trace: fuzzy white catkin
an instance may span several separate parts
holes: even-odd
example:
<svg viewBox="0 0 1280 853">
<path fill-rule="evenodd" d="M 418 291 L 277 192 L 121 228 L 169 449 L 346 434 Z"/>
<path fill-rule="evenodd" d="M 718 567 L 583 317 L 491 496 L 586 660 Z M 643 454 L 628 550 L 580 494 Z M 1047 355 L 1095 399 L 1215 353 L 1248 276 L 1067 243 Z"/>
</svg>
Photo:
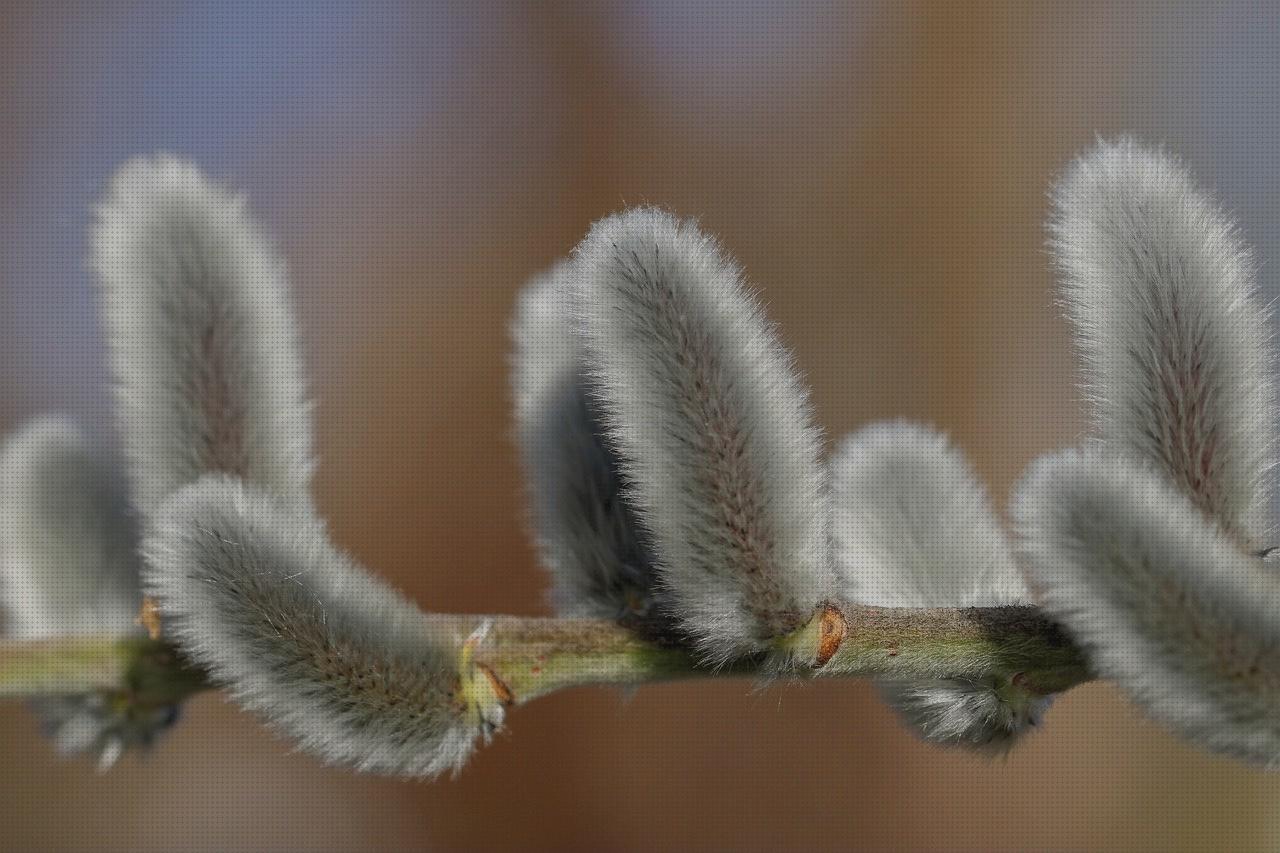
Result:
<svg viewBox="0 0 1280 853">
<path fill-rule="evenodd" d="M 141 600 L 136 527 L 126 508 L 125 484 L 100 459 L 80 430 L 65 419 L 47 417 L 30 422 L 0 445 L 0 606 L 6 638 L 28 640 L 92 634 L 123 637 L 141 632 L 136 620 Z M 107 769 L 130 747 L 147 745 L 176 719 L 176 707 L 142 707 L 97 693 L 42 698 L 30 703 L 56 748 L 63 754 L 89 753 L 97 757 L 99 769 Z"/>
<path fill-rule="evenodd" d="M 1275 398 L 1270 378 L 1275 368 L 1266 313 L 1256 290 L 1252 260 L 1231 219 L 1200 189 L 1177 160 L 1126 138 L 1114 143 L 1101 142 L 1069 169 L 1053 193 L 1052 246 L 1063 281 L 1062 296 L 1077 333 L 1085 368 L 1086 391 L 1092 403 L 1100 437 L 1111 450 L 1151 461 L 1193 496 L 1196 503 L 1252 549 L 1271 545 L 1270 471 L 1274 464 Z"/>
<path fill-rule="evenodd" d="M 944 434 L 920 424 L 895 421 L 869 425 L 843 439 L 832 460 L 833 535 L 844 588 L 862 603 L 892 607 L 969 607 L 1027 604 L 1029 593 L 985 490 L 968 461 Z"/>
<path fill-rule="evenodd" d="M 502 719 L 481 719 L 457 701 L 460 638 L 450 636 L 414 605 L 331 546 L 323 521 L 291 501 L 229 477 L 211 474 L 174 494 L 164 503 L 145 546 L 147 591 L 159 601 L 168 632 L 194 662 L 207 667 L 215 679 L 226 683 L 233 697 L 320 760 L 364 770 L 418 778 L 461 767 L 476 741 Z"/>
<path fill-rule="evenodd" d="M 944 435 L 924 426 L 900 421 L 870 425 L 844 439 L 832 461 L 833 539 L 845 597 L 861 603 L 890 607 L 983 607 L 1027 604 L 1031 598 L 985 490 L 965 458 Z M 881 680 L 882 694 L 910 726 L 929 741 L 1000 751 L 1009 748 L 1020 734 L 1037 724 L 1052 700 L 1016 687 L 1008 676 L 981 680 Z"/>
<path fill-rule="evenodd" d="M 603 434 L 604 428 L 583 376 L 583 347 L 575 326 L 569 264 L 563 261 L 548 272 L 531 280 L 519 297 L 512 333 L 515 346 L 512 365 L 512 384 L 517 438 L 529 484 L 534 529 L 541 557 L 552 578 L 551 601 L 561 616 L 589 618 L 656 617 L 653 558 L 635 513 L 624 498 L 620 463 Z"/>
<path fill-rule="evenodd" d="M 13 639 L 35 639 L 88 634 L 125 635 L 138 632 L 135 622 L 141 600 L 134 523 L 127 513 L 123 482 L 114 481 L 79 429 L 64 419 L 48 417 L 31 422 L 6 439 L 0 451 L 0 590 L 4 604 L 4 634 Z"/>
<path fill-rule="evenodd" d="M 99 205 L 92 240 L 92 263 L 101 284 L 101 304 L 116 382 L 119 417 L 137 508 L 148 516 L 168 493 L 210 471 L 232 474 L 305 503 L 312 466 L 310 414 L 284 262 L 250 216 L 242 199 L 206 179 L 194 165 L 165 155 L 128 161 L 115 175 L 106 199 Z"/>
<path fill-rule="evenodd" d="M 787 353 L 755 298 L 746 289 L 739 268 L 694 224 L 653 208 L 632 209 L 599 221 L 576 249 L 573 271 L 593 384 L 643 522 L 653 538 L 661 583 L 675 618 L 706 661 L 720 663 L 768 647 L 770 640 L 795 628 L 831 597 L 836 587 L 826 527 L 827 511 L 820 433 L 813 423 L 808 397 Z"/>
<path fill-rule="evenodd" d="M 1231 537 L 1217 528 L 1188 496 L 1147 464 L 1090 450 L 1066 452 L 1037 461 L 1017 490 L 1013 511 L 1031 579 L 1047 612 L 1062 623 L 1086 651 L 1099 674 L 1114 681 L 1152 715 L 1206 748 L 1280 768 L 1280 630 L 1280 577 L 1260 559 L 1241 552 Z"/>
</svg>

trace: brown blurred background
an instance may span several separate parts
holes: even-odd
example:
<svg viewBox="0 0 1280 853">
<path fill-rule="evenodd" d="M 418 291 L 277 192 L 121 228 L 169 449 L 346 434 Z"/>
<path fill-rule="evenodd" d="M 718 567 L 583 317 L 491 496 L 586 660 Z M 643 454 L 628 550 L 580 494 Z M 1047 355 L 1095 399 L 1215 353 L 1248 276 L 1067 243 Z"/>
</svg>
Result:
<svg viewBox="0 0 1280 853">
<path fill-rule="evenodd" d="M 940 425 L 971 453 L 1000 503 L 1032 457 L 1077 439 L 1083 427 L 1066 329 L 1055 311 L 1043 243 L 1047 188 L 1056 172 L 1097 135 L 1130 131 L 1182 153 L 1240 216 L 1273 294 L 1279 237 L 1280 35 L 1269 15 L 1236 5 L 669 2 L 534 4 L 2 4 L 0 44 L 0 428 L 50 410 L 74 414 L 110 440 L 103 351 L 83 262 L 88 209 L 114 165 L 132 154 L 172 149 L 245 190 L 291 259 L 318 404 L 321 504 L 340 543 L 431 610 L 543 613 L 544 582 L 528 543 L 508 406 L 506 325 L 518 286 L 572 247 L 593 220 L 628 203 L 652 202 L 698 218 L 738 256 L 795 350 L 831 439 L 873 419 L 902 415 Z M 1278 779 L 1198 752 L 1147 721 L 1112 687 L 1088 684 L 1061 698 L 1042 731 L 1001 762 L 918 744 L 859 682 L 765 689 L 734 681 L 650 687 L 628 698 L 606 689 L 568 691 L 514 712 L 508 730 L 454 781 L 402 784 L 325 768 L 266 734 L 257 721 L 212 693 L 192 702 L 181 725 L 150 755 L 98 777 L 86 763 L 56 761 L 24 707 L 0 706 L 0 848 L 129 850 L 692 849 L 1275 849 L 1280 843 Z"/>
</svg>

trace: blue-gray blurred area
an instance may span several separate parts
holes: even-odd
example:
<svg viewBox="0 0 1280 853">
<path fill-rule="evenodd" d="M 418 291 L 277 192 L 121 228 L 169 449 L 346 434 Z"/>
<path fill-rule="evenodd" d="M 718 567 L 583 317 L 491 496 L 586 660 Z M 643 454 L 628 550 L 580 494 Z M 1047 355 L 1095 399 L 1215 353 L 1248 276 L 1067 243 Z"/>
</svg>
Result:
<svg viewBox="0 0 1280 853">
<path fill-rule="evenodd" d="M 252 183 L 253 201 L 275 224 L 289 220 L 289 191 L 308 174 L 337 169 L 388 135 L 402 135 L 438 115 L 462 56 L 482 22 L 462 7 L 423 11 L 393 7 L 375 16 L 360 2 L 193 3 L 125 4 L 77 7 L 35 6 L 9 17 L 11 91 L 4 108 L 17 154 L 8 165 L 3 243 L 13 249 L 3 254 L 5 340 L 40 329 L 39 346 L 5 348 L 6 363 L 20 365 L 31 376 L 6 375 L 6 399 L 100 407 L 99 383 L 84 383 L 87 377 L 102 378 L 92 293 L 83 261 L 92 206 L 113 170 L 130 157 L 164 150 L 195 160 L 213 173 L 241 185 Z"/>
<path fill-rule="evenodd" d="M 0 429 L 50 411 L 73 414 L 111 445 L 109 380 L 85 255 L 92 210 L 113 170 L 129 157 L 165 150 L 190 158 L 244 194 L 290 260 L 317 405 L 320 463 L 317 496 L 339 544 L 432 610 L 544 613 L 544 583 L 531 550 L 509 414 L 507 325 L 518 286 L 571 249 L 594 219 L 628 204 L 656 203 L 699 218 L 743 264 L 795 352 L 831 440 L 871 420 L 903 415 L 939 425 L 969 451 L 1000 503 L 1024 466 L 1042 452 L 1078 441 L 1084 427 L 1067 330 L 1055 308 L 1043 226 L 1051 180 L 1096 137 L 1129 132 L 1180 154 L 1239 218 L 1272 295 L 1280 281 L 1280 28 L 1268 4 L 808 2 L 325 3 L 3 3 L 0 27 Z M 180 726 L 145 759 L 130 757 L 108 776 L 54 757 L 24 707 L 0 705 L 0 848 L 105 850 L 490 849 L 1274 849 L 1280 842 L 1276 778 L 1194 750 L 1149 722 L 1110 686 L 1090 684 L 1060 698 L 1041 731 L 1003 761 L 928 748 L 899 727 L 868 685 L 846 681 L 759 690 L 744 682 L 649 687 L 628 698 L 606 690 L 571 690 L 512 712 L 509 729 L 455 780 L 423 785 L 355 776 L 296 754 L 215 693 L 191 703 Z"/>
</svg>

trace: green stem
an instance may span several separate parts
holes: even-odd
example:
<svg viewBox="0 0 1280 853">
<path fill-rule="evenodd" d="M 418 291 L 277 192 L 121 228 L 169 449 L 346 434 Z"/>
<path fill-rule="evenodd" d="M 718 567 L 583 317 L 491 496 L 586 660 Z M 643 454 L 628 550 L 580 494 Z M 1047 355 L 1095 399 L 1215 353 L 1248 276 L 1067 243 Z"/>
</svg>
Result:
<svg viewBox="0 0 1280 853">
<path fill-rule="evenodd" d="M 980 679 L 995 676 L 1015 677 L 1042 693 L 1057 692 L 1092 678 L 1084 656 L 1057 625 L 1049 620 L 1034 607 L 944 608 L 923 609 L 881 608 L 846 603 L 841 605 L 849 630 L 841 646 L 820 673 L 826 675 L 920 677 Z"/>
<path fill-rule="evenodd" d="M 25 641 L 15 640 L 0 641 L 0 698 L 21 698 L 125 689 L 140 677 L 149 683 L 156 679 L 166 684 L 192 680 L 189 671 L 182 668 L 172 648 L 165 643 L 146 639 L 89 635 Z"/>
<path fill-rule="evenodd" d="M 1059 628 L 1031 607 L 900 609 L 840 603 L 845 632 L 838 648 L 820 668 L 801 667 L 781 673 L 801 678 L 887 676 L 909 678 L 1017 679 L 1018 684 L 1035 693 L 1058 692 L 1093 678 L 1084 657 Z M 494 617 L 489 631 L 476 653 L 476 660 L 489 665 L 518 704 L 565 687 L 593 684 L 632 685 L 685 678 L 777 676 L 777 662 L 760 658 L 741 661 L 728 668 L 708 669 L 682 649 L 646 642 L 630 631 L 610 622 Z M 811 623 L 780 644 L 800 662 L 812 660 L 821 637 L 817 625 L 827 614 L 820 612 Z M 481 625 L 479 617 L 448 617 L 465 621 L 460 630 Z"/>
<path fill-rule="evenodd" d="M 630 685 L 689 678 L 778 676 L 807 677 L 891 676 L 921 678 L 1013 678 L 1037 692 L 1057 692 L 1092 678 L 1083 657 L 1058 628 L 1030 607 L 909 609 L 879 608 L 840 603 L 842 641 L 821 667 L 813 669 L 803 663 L 824 656 L 798 647 L 820 641 L 817 622 L 811 623 L 779 645 L 801 665 L 779 674 L 777 661 L 762 655 L 714 670 L 701 665 L 684 649 L 643 638 L 640 634 L 609 621 L 499 616 L 432 615 L 427 619 L 440 636 L 475 637 L 467 654 L 503 702 L 517 705 L 566 687 L 603 684 Z M 185 665 L 174 649 L 163 641 L 90 637 L 0 642 L 0 696 L 10 698 L 103 691 L 125 691 L 148 702 L 171 703 L 211 686 L 202 673 Z"/>
</svg>

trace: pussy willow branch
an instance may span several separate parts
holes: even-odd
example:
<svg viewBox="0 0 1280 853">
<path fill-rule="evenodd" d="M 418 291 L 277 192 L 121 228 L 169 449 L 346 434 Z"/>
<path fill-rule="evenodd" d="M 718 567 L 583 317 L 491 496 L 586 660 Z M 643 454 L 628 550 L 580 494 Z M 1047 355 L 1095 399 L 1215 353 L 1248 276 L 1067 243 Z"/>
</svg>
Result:
<svg viewBox="0 0 1280 853">
<path fill-rule="evenodd" d="M 956 678 L 1012 678 L 1036 692 L 1057 692 L 1092 678 L 1083 656 L 1059 628 L 1033 607 L 907 609 L 874 607 L 842 603 L 846 632 L 837 650 L 821 668 L 786 673 L 794 677 L 833 676 L 886 676 Z M 506 703 L 520 704 L 566 687 L 589 685 L 631 685 L 688 678 L 774 676 L 763 659 L 747 658 L 727 668 L 711 669 L 701 665 L 683 649 L 644 639 L 640 634 L 609 621 L 503 616 L 431 615 L 431 628 L 462 643 L 470 636 L 478 637 L 470 654 Z M 133 698 L 162 704 L 213 687 L 203 673 L 186 665 L 166 641 L 85 636 L 49 640 L 0 642 L 0 697 L 15 698 L 100 691 L 127 691 Z"/>
</svg>

